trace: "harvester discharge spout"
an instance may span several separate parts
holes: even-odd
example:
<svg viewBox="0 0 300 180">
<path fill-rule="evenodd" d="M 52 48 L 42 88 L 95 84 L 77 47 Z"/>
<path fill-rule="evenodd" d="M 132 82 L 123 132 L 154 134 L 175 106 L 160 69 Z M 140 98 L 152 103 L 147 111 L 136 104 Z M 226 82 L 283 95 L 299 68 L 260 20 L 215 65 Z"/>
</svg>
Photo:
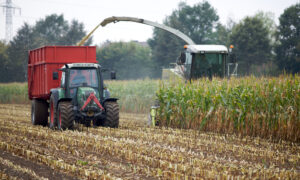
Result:
<svg viewBox="0 0 300 180">
<path fill-rule="evenodd" d="M 101 26 L 103 27 L 110 23 L 116 23 L 121 21 L 125 21 L 139 23 L 144 24 L 158 28 L 162 29 L 171 33 L 175 35 L 180 38 L 188 44 L 190 45 L 194 45 L 195 44 L 192 39 L 191 39 L 179 30 L 169 27 L 165 25 L 154 22 L 147 20 L 138 18 L 130 17 L 117 17 L 113 16 L 105 19 L 99 24 L 86 36 L 79 42 L 77 44 L 78 46 L 82 46 L 85 42 L 94 32 L 99 26 Z"/>
</svg>

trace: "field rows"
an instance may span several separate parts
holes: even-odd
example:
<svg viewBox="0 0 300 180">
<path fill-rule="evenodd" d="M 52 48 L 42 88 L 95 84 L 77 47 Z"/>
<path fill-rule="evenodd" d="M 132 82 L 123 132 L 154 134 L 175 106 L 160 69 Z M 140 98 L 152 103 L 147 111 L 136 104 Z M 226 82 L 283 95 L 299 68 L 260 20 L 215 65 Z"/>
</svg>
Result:
<svg viewBox="0 0 300 180">
<path fill-rule="evenodd" d="M 220 179 L 251 179 L 255 178 L 262 179 L 278 178 L 285 179 L 300 179 L 300 145 L 283 141 L 276 143 L 264 139 L 245 137 L 241 138 L 234 135 L 223 135 L 211 133 L 199 133 L 198 131 L 167 128 L 150 128 L 146 126 L 147 118 L 142 114 L 129 114 L 121 113 L 120 128 L 116 129 L 104 128 L 83 128 L 78 131 L 53 131 L 46 127 L 32 126 L 30 122 L 30 107 L 26 105 L 1 105 L 0 106 L 0 150 L 49 168 L 49 173 L 58 172 L 72 179 L 147 179 L 199 179 L 203 178 Z M 27 174 L 34 179 L 50 178 L 45 175 L 41 175 L 31 167 L 27 167 L 17 162 L 12 163 L 6 156 L 0 156 L 1 163 L 9 169 Z M 14 173 L 0 169 L 0 175 L 4 177 L 19 177 L 18 173 Z"/>
</svg>

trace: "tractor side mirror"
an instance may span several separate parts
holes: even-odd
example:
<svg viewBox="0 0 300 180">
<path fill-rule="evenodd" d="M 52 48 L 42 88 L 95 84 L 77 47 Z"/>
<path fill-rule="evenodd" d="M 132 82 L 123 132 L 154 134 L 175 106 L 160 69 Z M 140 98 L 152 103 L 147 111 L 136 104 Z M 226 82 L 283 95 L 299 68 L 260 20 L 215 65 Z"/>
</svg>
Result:
<svg viewBox="0 0 300 180">
<path fill-rule="evenodd" d="M 116 79 L 116 72 L 115 71 L 111 71 L 111 79 L 114 80 Z"/>
<path fill-rule="evenodd" d="M 179 61 L 177 61 L 178 66 L 179 65 L 183 65 L 186 61 L 186 56 L 185 52 L 181 52 L 179 59 Z"/>
<path fill-rule="evenodd" d="M 53 72 L 52 76 L 53 80 L 58 80 L 59 77 L 58 72 Z"/>
</svg>

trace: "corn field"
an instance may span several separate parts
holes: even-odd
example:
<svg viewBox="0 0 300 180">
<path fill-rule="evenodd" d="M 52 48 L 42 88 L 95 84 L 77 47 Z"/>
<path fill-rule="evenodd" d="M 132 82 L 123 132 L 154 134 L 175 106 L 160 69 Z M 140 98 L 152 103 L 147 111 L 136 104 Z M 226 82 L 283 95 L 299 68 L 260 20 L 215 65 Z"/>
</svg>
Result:
<svg viewBox="0 0 300 180">
<path fill-rule="evenodd" d="M 45 127 L 31 125 L 30 118 L 30 105 L 0 104 L 0 179 L 132 179 L 254 179 L 300 179 L 300 144 L 282 141 L 280 143 L 260 138 L 240 137 L 228 134 L 224 135 L 213 133 L 204 133 L 191 129 L 155 128 L 145 126 L 147 120 L 145 116 L 137 114 L 120 113 L 120 128 L 116 129 L 104 128 L 84 128 L 73 131 L 55 131 Z"/>
<path fill-rule="evenodd" d="M 159 125 L 163 126 L 190 129 L 196 129 L 218 133 L 235 134 L 242 137 L 247 136 L 260 137 L 268 139 L 281 140 L 286 140 L 294 142 L 300 142 L 300 76 L 285 75 L 278 78 L 260 78 L 252 77 L 225 79 L 226 80 L 215 79 L 211 81 L 204 79 L 189 83 L 185 83 L 180 81 L 171 83 L 161 83 L 157 94 L 160 104 L 158 112 Z"/>
<path fill-rule="evenodd" d="M 109 90 L 111 94 L 111 97 L 115 97 L 119 99 L 118 102 L 120 106 L 120 110 L 124 112 L 145 113 L 149 112 L 149 109 L 153 102 L 155 98 L 155 92 L 157 91 L 159 84 L 159 80 L 152 80 L 148 79 L 146 80 L 141 80 L 119 81 L 106 81 L 104 82 L 106 86 Z M 28 98 L 27 83 L 10 83 L 6 84 L 0 84 L 0 103 L 5 103 L 28 104 L 31 102 Z"/>
<path fill-rule="evenodd" d="M 153 80 L 147 79 L 145 80 L 140 80 L 118 81 L 106 81 L 105 84 L 107 84 L 108 88 L 111 93 L 111 96 L 119 98 L 118 102 L 120 106 L 120 110 L 124 112 L 144 113 L 148 113 L 150 107 L 153 103 L 155 99 L 155 93 L 157 90 L 159 85 L 159 81 L 157 80 Z"/>
<path fill-rule="evenodd" d="M 11 83 L 3 84 L 5 83 L 0 83 L 0 103 L 16 103 L 20 104 L 29 103 L 28 96 L 28 94 L 27 83 Z"/>
</svg>

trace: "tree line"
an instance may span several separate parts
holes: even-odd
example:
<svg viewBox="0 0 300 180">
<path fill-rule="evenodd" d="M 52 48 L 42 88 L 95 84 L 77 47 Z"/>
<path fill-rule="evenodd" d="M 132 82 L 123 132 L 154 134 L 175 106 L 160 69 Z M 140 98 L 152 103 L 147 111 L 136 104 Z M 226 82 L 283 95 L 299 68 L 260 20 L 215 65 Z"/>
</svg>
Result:
<svg viewBox="0 0 300 180">
<path fill-rule="evenodd" d="M 178 8 L 163 20 L 163 24 L 172 27 L 181 31 L 187 35 L 197 44 L 220 44 L 228 46 L 233 43 L 235 52 L 239 66 L 239 75 L 277 75 L 284 72 L 295 74 L 300 72 L 300 20 L 299 16 L 300 10 L 300 2 L 285 9 L 279 18 L 279 26 L 276 25 L 272 13 L 259 12 L 253 16 L 248 16 L 238 22 L 230 21 L 225 25 L 221 24 L 216 9 L 210 5 L 208 1 L 204 1 L 191 6 L 183 2 L 179 3 Z M 117 71 L 118 79 L 160 78 L 162 69 L 169 67 L 170 63 L 174 63 L 182 50 L 185 43 L 180 39 L 174 35 L 165 31 L 155 28 L 153 33 L 153 37 L 148 40 L 146 45 L 136 42 L 107 42 L 101 45 L 97 46 L 97 58 L 100 64 L 105 68 Z M 69 22 L 65 20 L 63 15 L 52 14 L 38 21 L 32 26 L 26 23 L 19 29 L 16 36 L 9 43 L 2 41 L 0 43 L 0 82 L 21 82 L 26 81 L 27 61 L 27 56 L 28 50 L 47 45 L 75 45 L 80 39 L 86 35 L 84 28 L 84 24 L 75 20 Z M 92 38 L 91 38 L 85 45 L 92 45 Z"/>
</svg>

